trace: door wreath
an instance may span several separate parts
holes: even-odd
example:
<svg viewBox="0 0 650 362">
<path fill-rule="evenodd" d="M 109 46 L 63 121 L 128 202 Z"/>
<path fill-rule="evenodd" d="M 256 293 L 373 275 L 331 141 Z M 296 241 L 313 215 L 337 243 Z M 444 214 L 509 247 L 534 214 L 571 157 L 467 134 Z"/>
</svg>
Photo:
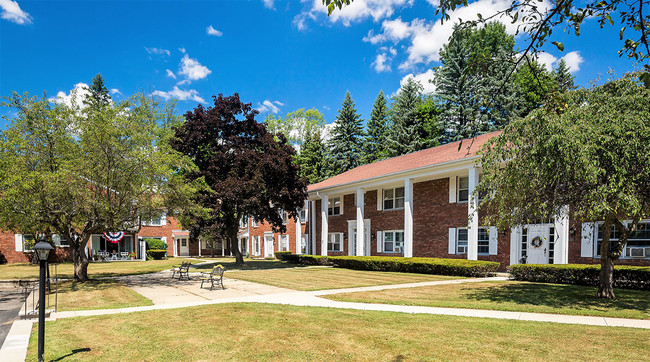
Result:
<svg viewBox="0 0 650 362">
<path fill-rule="evenodd" d="M 542 246 L 543 241 L 541 236 L 535 236 L 531 241 L 531 246 L 538 248 Z"/>
</svg>

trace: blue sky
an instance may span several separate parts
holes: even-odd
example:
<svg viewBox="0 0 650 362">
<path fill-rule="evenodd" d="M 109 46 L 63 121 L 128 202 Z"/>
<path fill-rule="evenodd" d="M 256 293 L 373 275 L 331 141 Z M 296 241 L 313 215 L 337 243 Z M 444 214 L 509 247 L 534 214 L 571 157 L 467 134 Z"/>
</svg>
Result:
<svg viewBox="0 0 650 362">
<path fill-rule="evenodd" d="M 45 91 L 49 97 L 66 96 L 80 83 L 90 83 L 95 74 L 101 73 L 117 101 L 138 91 L 164 98 L 179 98 L 179 114 L 192 109 L 199 102 L 209 105 L 212 95 L 239 93 L 241 98 L 261 110 L 260 121 L 270 112 L 282 115 L 300 108 L 316 108 L 325 114 L 327 124 L 333 122 L 346 90 L 350 91 L 363 118 L 367 118 L 379 90 L 392 95 L 407 76 L 414 76 L 430 89 L 431 68 L 438 65 L 438 51 L 450 34 L 451 22 L 441 25 L 434 15 L 436 0 L 355 0 L 353 5 L 328 18 L 320 0 L 294 1 L 265 0 L 233 1 L 56 1 L 0 0 L 0 96 L 8 96 L 13 91 L 40 95 Z M 559 57 L 566 57 L 579 85 L 588 85 L 589 81 L 613 68 L 620 74 L 633 68 L 633 62 L 616 54 L 621 45 L 616 26 L 601 31 L 593 19 L 586 24 L 579 38 L 565 33 L 563 29 L 556 29 L 553 40 L 563 41 L 566 49 L 562 53 L 549 43 L 540 59 L 551 67 Z M 506 0 L 479 0 L 453 14 L 467 20 L 478 12 L 485 15 L 510 3 Z M 517 46 L 525 46 L 525 38 L 517 37 Z M 0 108 L 0 114 L 12 116 L 9 110 Z M 6 126 L 6 121 L 0 121 L 0 129 Z"/>
</svg>

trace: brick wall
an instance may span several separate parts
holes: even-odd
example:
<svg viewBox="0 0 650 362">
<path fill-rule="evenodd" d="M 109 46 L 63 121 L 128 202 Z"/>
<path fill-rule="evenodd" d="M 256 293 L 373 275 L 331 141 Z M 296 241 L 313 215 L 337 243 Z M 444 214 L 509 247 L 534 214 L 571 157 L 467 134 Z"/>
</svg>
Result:
<svg viewBox="0 0 650 362">
<path fill-rule="evenodd" d="M 253 226 L 251 217 L 249 220 L 249 227 L 240 229 L 240 233 L 249 232 L 248 243 L 248 250 L 251 256 L 253 256 L 253 236 L 260 236 L 260 256 L 264 258 L 265 244 L 264 234 L 266 233 L 273 232 L 273 252 L 280 251 L 280 245 L 278 239 L 279 235 L 288 235 L 289 245 L 289 251 L 295 254 L 297 252 L 296 248 L 298 244 L 296 242 L 296 220 L 289 217 L 285 226 L 287 231 L 280 233 L 274 232 L 271 224 L 264 221 L 259 221 L 257 227 Z M 301 235 L 305 234 L 307 230 L 306 223 L 301 223 Z M 309 243 L 309 238 L 306 242 Z"/>
<path fill-rule="evenodd" d="M 181 228 L 175 218 L 167 216 L 166 219 L 166 225 L 156 226 L 142 226 L 137 236 L 140 238 L 150 238 L 148 237 L 156 238 L 165 237 L 167 244 L 167 254 L 171 256 L 173 253 L 173 244 L 174 240 L 173 235 L 173 230 L 180 230 Z M 177 252 L 178 250 L 179 245 L 177 245 Z"/>
</svg>

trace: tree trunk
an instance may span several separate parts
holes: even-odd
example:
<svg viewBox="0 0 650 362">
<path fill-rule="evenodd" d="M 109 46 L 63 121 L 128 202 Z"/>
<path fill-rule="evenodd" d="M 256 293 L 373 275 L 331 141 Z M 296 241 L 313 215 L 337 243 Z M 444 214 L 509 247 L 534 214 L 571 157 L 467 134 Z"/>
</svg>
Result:
<svg viewBox="0 0 650 362">
<path fill-rule="evenodd" d="M 88 275 L 87 271 L 89 262 L 87 257 L 85 253 L 85 249 L 87 240 L 79 242 L 78 247 L 72 248 L 74 265 L 74 281 L 88 281 Z"/>
<path fill-rule="evenodd" d="M 613 289 L 613 279 L 614 261 L 611 256 L 610 249 L 610 239 L 613 223 L 613 217 L 608 215 L 605 219 L 602 232 L 603 234 L 600 250 L 601 258 L 601 267 L 599 277 L 599 287 L 597 295 L 599 298 L 610 299 L 615 299 L 615 295 Z"/>
<path fill-rule="evenodd" d="M 229 233 L 230 245 L 230 249 L 232 253 L 235 257 L 236 261 L 235 265 L 244 265 L 243 255 L 242 255 L 240 250 L 239 249 L 237 236 L 238 228 L 236 227 L 231 229 Z"/>
</svg>

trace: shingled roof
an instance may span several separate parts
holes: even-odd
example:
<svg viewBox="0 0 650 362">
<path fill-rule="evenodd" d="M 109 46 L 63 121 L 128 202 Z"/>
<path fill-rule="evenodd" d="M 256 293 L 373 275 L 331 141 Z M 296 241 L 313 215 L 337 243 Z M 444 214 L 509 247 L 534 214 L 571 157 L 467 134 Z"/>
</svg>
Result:
<svg viewBox="0 0 650 362">
<path fill-rule="evenodd" d="M 309 185 L 308 190 L 309 192 L 357 182 L 369 179 L 403 172 L 420 168 L 473 157 L 480 148 L 485 142 L 501 133 L 500 131 L 480 135 L 474 138 L 455 142 L 396 157 L 360 166 L 348 171 L 315 184 Z M 459 149 L 459 142 L 463 142 L 463 146 Z M 468 153 L 467 147 L 471 145 Z"/>
</svg>

